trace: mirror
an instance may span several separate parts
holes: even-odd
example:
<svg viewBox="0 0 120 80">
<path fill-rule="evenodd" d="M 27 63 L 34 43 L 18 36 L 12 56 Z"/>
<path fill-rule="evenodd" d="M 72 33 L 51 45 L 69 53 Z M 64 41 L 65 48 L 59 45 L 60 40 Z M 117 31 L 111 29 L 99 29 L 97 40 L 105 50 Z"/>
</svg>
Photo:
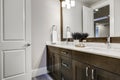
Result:
<svg viewBox="0 0 120 80">
<path fill-rule="evenodd" d="M 66 28 L 69 27 L 70 27 L 71 32 L 82 32 L 89 33 L 89 37 L 94 37 L 92 38 L 99 37 L 103 37 L 112 36 L 112 37 L 116 36 L 120 36 L 120 32 L 118 31 L 120 24 L 120 22 L 119 23 L 118 20 L 120 21 L 120 17 L 118 14 L 120 14 L 120 0 L 75 0 L 75 7 L 70 7 L 72 8 L 68 9 L 65 7 L 61 7 L 61 24 L 62 29 L 61 31 L 62 35 L 61 33 L 61 38 L 64 39 L 66 38 Z M 61 2 L 61 6 L 62 6 L 62 0 Z M 114 12 L 117 11 L 116 13 Z M 116 7 L 118 8 L 115 8 Z"/>
</svg>

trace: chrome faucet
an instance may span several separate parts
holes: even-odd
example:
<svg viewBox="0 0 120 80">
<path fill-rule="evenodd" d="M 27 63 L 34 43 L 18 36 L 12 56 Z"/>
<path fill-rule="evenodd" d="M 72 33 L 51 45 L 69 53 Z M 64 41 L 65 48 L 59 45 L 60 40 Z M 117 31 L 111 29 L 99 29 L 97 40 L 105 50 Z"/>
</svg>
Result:
<svg viewBox="0 0 120 80">
<path fill-rule="evenodd" d="M 108 49 L 111 48 L 110 41 L 110 36 L 108 36 L 107 39 L 107 44 L 106 42 L 107 46 Z"/>
</svg>

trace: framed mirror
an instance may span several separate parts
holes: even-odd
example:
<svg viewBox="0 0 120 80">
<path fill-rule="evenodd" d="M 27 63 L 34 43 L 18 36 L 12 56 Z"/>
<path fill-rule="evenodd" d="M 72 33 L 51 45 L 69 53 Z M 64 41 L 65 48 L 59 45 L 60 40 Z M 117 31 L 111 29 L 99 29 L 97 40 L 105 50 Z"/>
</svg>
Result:
<svg viewBox="0 0 120 80">
<path fill-rule="evenodd" d="M 120 31 L 118 31 L 118 29 L 120 30 L 119 25 L 120 27 L 120 16 L 117 14 L 120 14 L 120 0 L 75 0 L 75 7 L 71 7 L 70 9 L 67 9 L 67 7 L 62 7 L 63 4 L 62 4 L 64 0 L 60 0 L 61 6 L 61 40 L 65 40 L 66 36 L 66 28 L 69 27 L 70 27 L 71 33 L 76 32 L 84 32 L 89 34 L 89 38 L 105 38 L 109 36 L 114 37 L 119 37 L 120 35 Z"/>
</svg>

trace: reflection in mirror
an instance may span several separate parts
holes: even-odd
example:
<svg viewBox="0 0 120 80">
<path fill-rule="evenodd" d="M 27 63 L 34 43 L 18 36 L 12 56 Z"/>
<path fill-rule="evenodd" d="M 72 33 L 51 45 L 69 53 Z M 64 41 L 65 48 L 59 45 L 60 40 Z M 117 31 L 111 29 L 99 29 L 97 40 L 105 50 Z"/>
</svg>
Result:
<svg viewBox="0 0 120 80">
<path fill-rule="evenodd" d="M 94 29 L 95 37 L 108 37 L 110 33 L 110 20 L 109 22 L 110 17 L 109 14 L 110 16 L 109 11 L 109 5 L 106 6 L 101 8 L 94 9 Z"/>
<path fill-rule="evenodd" d="M 70 27 L 68 25 L 66 28 L 66 36 L 67 40 L 68 38 L 72 38 L 71 33 Z"/>
<path fill-rule="evenodd" d="M 89 37 L 105 37 L 109 36 L 114 35 L 114 17 L 113 2 L 111 2 L 115 0 L 75 0 L 75 7 L 70 7 L 72 8 L 68 9 L 65 7 L 62 8 L 62 16 L 63 22 L 62 29 L 63 29 L 61 33 L 63 34 L 62 38 L 66 38 L 66 27 L 69 26 L 71 30 L 71 33 L 76 32 L 81 32 L 88 33 L 89 35 Z M 110 17 L 111 16 L 113 17 Z"/>
<path fill-rule="evenodd" d="M 63 11 L 62 15 L 63 13 L 63 38 L 64 38 L 68 37 L 66 36 L 66 32 L 67 26 L 69 26 L 71 30 L 71 32 L 82 32 L 82 10 L 83 2 L 82 4 L 80 0 L 75 0 L 75 7 L 72 7 L 69 9 L 65 7 L 62 8 L 62 13 Z"/>
</svg>

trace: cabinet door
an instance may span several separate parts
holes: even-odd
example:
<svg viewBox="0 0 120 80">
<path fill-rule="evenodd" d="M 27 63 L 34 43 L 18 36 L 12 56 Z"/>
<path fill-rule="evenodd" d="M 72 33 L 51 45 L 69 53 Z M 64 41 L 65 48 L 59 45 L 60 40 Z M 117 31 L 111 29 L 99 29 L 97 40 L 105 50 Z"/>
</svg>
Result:
<svg viewBox="0 0 120 80">
<path fill-rule="evenodd" d="M 60 77 L 60 69 L 59 71 L 60 67 L 60 58 L 58 54 L 53 54 L 53 63 L 52 61 L 53 67 L 52 66 L 53 72 L 53 74 L 56 79 L 59 79 Z"/>
<path fill-rule="evenodd" d="M 53 58 L 52 54 L 48 49 L 47 56 L 47 69 L 50 73 L 54 70 L 52 70 L 52 64 L 53 66 L 52 61 L 53 61 L 52 58 Z"/>
<path fill-rule="evenodd" d="M 87 65 L 83 63 L 81 63 L 77 61 L 73 60 L 73 80 L 89 80 L 89 65 Z"/>
<path fill-rule="evenodd" d="M 96 68 L 94 69 L 93 73 L 95 73 L 93 74 L 95 76 L 95 79 L 92 79 L 92 80 L 120 80 L 120 75 L 118 75 L 101 69 Z M 95 75 L 94 74 L 95 74 Z"/>
<path fill-rule="evenodd" d="M 61 60 L 61 69 L 60 67 L 61 73 L 61 80 L 72 80 L 72 62 L 71 58 L 66 57 L 62 56 L 60 60 Z"/>
</svg>

